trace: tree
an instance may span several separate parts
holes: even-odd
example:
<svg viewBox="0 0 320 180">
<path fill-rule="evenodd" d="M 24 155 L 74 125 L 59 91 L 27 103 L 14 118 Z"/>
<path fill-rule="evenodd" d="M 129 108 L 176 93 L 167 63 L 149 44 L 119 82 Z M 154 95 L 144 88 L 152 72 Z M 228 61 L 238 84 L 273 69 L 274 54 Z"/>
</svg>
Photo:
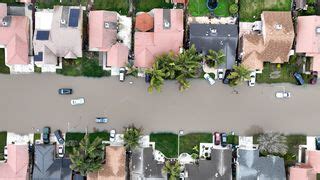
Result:
<svg viewBox="0 0 320 180">
<path fill-rule="evenodd" d="M 125 147 L 126 147 L 128 151 L 130 151 L 134 149 L 139 146 L 139 142 L 140 138 L 142 135 L 142 128 L 138 128 L 133 125 L 135 124 L 133 124 L 126 127 L 125 128 L 124 137 Z"/>
<path fill-rule="evenodd" d="M 90 144 L 89 136 L 85 135 L 83 139 L 81 140 L 78 148 L 74 147 L 72 152 L 70 155 L 70 159 L 72 163 L 70 166 L 71 169 L 79 173 L 83 176 L 84 176 L 88 173 L 95 172 L 99 171 L 102 167 L 102 164 L 104 160 L 104 147 L 102 143 L 102 140 L 98 137 L 91 143 Z"/>
<path fill-rule="evenodd" d="M 148 73 L 151 77 L 150 83 L 148 88 L 148 92 L 151 93 L 153 92 L 153 89 L 155 89 L 159 92 L 160 92 L 164 81 L 165 73 L 163 73 L 161 69 L 158 68 L 158 61 L 156 61 L 151 69 L 147 69 L 146 72 L 147 75 Z"/>
<path fill-rule="evenodd" d="M 158 69 L 159 69 L 165 74 L 164 77 L 166 79 L 171 79 L 171 80 L 175 79 L 176 75 L 176 67 L 175 58 L 176 58 L 173 52 L 171 51 L 170 53 L 164 54 L 160 56 L 156 57 L 156 61 L 158 62 Z"/>
<path fill-rule="evenodd" d="M 307 4 L 310 5 L 316 4 L 317 0 L 307 0 Z"/>
<path fill-rule="evenodd" d="M 231 73 L 228 77 L 231 81 L 230 85 L 232 86 L 236 86 L 241 84 L 246 80 L 250 78 L 250 73 L 251 73 L 246 67 L 242 65 L 238 66 L 234 65 L 236 66 L 233 66 L 234 71 L 232 72 Z"/>
<path fill-rule="evenodd" d="M 216 68 L 221 65 L 225 63 L 225 56 L 223 51 L 221 50 L 217 51 L 219 52 L 213 50 L 209 50 L 208 55 L 206 57 L 205 61 L 207 65 L 211 68 Z"/>
<path fill-rule="evenodd" d="M 306 11 L 307 14 L 310 15 L 314 15 L 316 12 L 316 10 L 314 6 L 309 6 Z"/>
<path fill-rule="evenodd" d="M 176 160 L 175 162 L 167 161 L 166 161 L 164 166 L 162 170 L 163 173 L 168 175 L 169 176 L 169 180 L 178 180 L 180 176 L 181 168 L 181 167 L 180 163 Z"/>
<path fill-rule="evenodd" d="M 234 14 L 238 13 L 238 4 L 234 3 L 235 4 L 231 4 L 229 7 L 229 12 L 230 14 Z"/>
<path fill-rule="evenodd" d="M 259 144 L 259 149 L 261 153 L 273 154 L 278 155 L 284 155 L 287 153 L 288 149 L 287 142 L 287 138 L 283 135 L 279 133 L 275 133 L 269 132 L 271 133 L 266 133 L 259 136 L 257 140 Z"/>
</svg>

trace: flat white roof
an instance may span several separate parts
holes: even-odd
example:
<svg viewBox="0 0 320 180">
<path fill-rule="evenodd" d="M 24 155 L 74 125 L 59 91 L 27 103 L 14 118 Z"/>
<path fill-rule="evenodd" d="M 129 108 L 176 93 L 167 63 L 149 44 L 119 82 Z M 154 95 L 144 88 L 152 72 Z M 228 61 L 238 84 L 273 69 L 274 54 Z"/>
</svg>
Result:
<svg viewBox="0 0 320 180">
<path fill-rule="evenodd" d="M 40 30 L 50 30 L 51 28 L 53 16 L 53 11 L 51 10 L 42 10 L 44 11 L 35 12 L 35 29 Z"/>
</svg>

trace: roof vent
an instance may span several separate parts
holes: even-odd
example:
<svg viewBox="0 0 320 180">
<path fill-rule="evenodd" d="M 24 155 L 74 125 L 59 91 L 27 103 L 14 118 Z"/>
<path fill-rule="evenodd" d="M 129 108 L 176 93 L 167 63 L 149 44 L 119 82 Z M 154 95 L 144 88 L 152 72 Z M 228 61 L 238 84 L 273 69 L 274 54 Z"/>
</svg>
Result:
<svg viewBox="0 0 320 180">
<path fill-rule="evenodd" d="M 282 25 L 280 24 L 276 24 L 275 27 L 276 30 L 281 30 L 282 29 Z"/>
<path fill-rule="evenodd" d="M 66 24 L 66 20 L 65 19 L 61 19 L 60 22 L 61 24 L 65 25 Z"/>
<path fill-rule="evenodd" d="M 164 24 L 165 29 L 166 28 L 170 28 L 170 24 L 167 20 Z"/>
<path fill-rule="evenodd" d="M 316 27 L 316 34 L 320 34 L 320 27 Z"/>
<path fill-rule="evenodd" d="M 217 32 L 217 29 L 213 28 L 210 28 L 210 32 L 214 34 L 218 33 Z"/>
<path fill-rule="evenodd" d="M 10 24 L 11 20 L 11 16 L 6 16 L 2 19 L 1 24 L 3 27 L 8 27 Z"/>
<path fill-rule="evenodd" d="M 108 29 L 110 28 L 110 24 L 107 22 L 105 22 L 104 25 L 105 28 Z"/>
<path fill-rule="evenodd" d="M 8 26 L 8 22 L 6 21 L 2 21 L 2 26 L 7 27 Z"/>
</svg>

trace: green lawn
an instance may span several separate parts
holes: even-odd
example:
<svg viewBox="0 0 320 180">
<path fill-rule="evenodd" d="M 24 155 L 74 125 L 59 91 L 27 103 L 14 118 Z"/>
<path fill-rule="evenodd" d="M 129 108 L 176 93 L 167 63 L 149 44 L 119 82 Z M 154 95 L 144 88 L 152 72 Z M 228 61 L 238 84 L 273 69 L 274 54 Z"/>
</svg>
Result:
<svg viewBox="0 0 320 180">
<path fill-rule="evenodd" d="M 295 84 L 297 82 L 296 81 L 293 76 L 293 73 L 296 72 L 300 72 L 302 68 L 302 64 L 299 64 L 297 61 L 297 57 L 295 56 L 291 56 L 289 62 L 290 63 L 285 63 L 280 65 L 282 66 L 279 68 L 275 65 L 277 64 L 266 63 L 264 64 L 264 68 L 261 74 L 257 74 L 257 83 L 291 83 Z M 275 79 L 271 79 L 270 76 L 271 73 L 275 71 L 280 71 L 280 75 L 279 78 Z M 305 81 L 308 82 L 310 78 L 310 76 L 304 74 L 302 75 Z"/>
<path fill-rule="evenodd" d="M 94 0 L 94 4 L 93 8 L 96 10 L 103 10 L 116 11 L 121 14 L 123 15 L 127 15 L 128 14 L 129 6 L 129 1 L 127 0 Z"/>
<path fill-rule="evenodd" d="M 67 76 L 80 76 L 93 77 L 97 77 L 110 76 L 110 71 L 104 71 L 100 65 L 99 67 L 98 60 L 94 59 L 90 59 L 85 57 L 83 58 L 79 58 L 75 60 L 63 60 L 63 68 L 57 70 L 57 74 L 61 74 Z"/>
<path fill-rule="evenodd" d="M 67 154 L 72 152 L 73 147 L 79 147 L 79 143 L 83 138 L 85 134 L 85 133 L 72 132 L 68 132 L 66 133 L 65 142 L 65 146 L 66 152 Z"/>
<path fill-rule="evenodd" d="M 79 4 L 79 0 L 62 0 L 61 4 L 60 1 L 61 0 L 37 0 L 36 2 L 36 6 L 40 9 L 45 9 L 49 8 L 51 9 L 55 6 L 53 5 L 57 5 L 74 6 L 78 6 Z M 88 5 L 87 4 L 87 0 L 80 0 L 80 4 L 84 6 Z"/>
<path fill-rule="evenodd" d="M 211 133 L 189 133 L 191 134 L 187 134 L 180 137 L 180 154 L 183 153 L 187 153 L 191 154 L 195 151 L 193 151 L 193 147 L 197 145 L 199 146 L 201 142 L 202 143 L 211 143 L 213 142 L 213 138 Z"/>
<path fill-rule="evenodd" d="M 173 133 L 151 133 L 150 136 L 150 140 L 151 142 L 155 142 L 155 149 L 160 151 L 168 158 L 175 158 L 177 157 L 178 139 L 178 135 Z"/>
<path fill-rule="evenodd" d="M 110 136 L 109 132 L 105 131 L 100 131 L 102 132 L 97 132 L 89 133 L 89 138 L 90 142 L 92 142 L 98 137 L 102 139 L 102 141 L 109 141 Z"/>
<path fill-rule="evenodd" d="M 34 144 L 36 140 L 40 140 L 41 138 L 41 133 L 34 133 L 33 143 L 34 141 Z"/>
<path fill-rule="evenodd" d="M 0 132 L 0 160 L 3 160 L 4 158 L 4 148 L 6 145 L 7 136 L 7 132 Z"/>
<path fill-rule="evenodd" d="M 147 12 L 155 8 L 161 8 L 170 9 L 174 6 L 170 3 L 166 3 L 165 1 L 167 0 L 135 0 L 135 5 L 137 13 L 138 12 Z"/>
<path fill-rule="evenodd" d="M 221 17 L 227 17 L 231 15 L 229 12 L 229 7 L 230 5 L 235 3 L 235 0 L 218 0 L 218 6 L 215 10 L 214 8 L 214 14 Z"/>
<path fill-rule="evenodd" d="M 189 2 L 188 6 L 189 12 L 191 15 L 192 16 L 196 16 L 194 17 L 201 16 L 206 16 L 210 14 L 210 12 L 206 5 L 206 1 L 208 0 L 189 0 Z"/>
<path fill-rule="evenodd" d="M 8 68 L 5 64 L 5 53 L 4 48 L 0 48 L 0 73 L 5 74 L 10 74 L 10 71 L 9 66 Z"/>
<path fill-rule="evenodd" d="M 240 21 L 245 22 L 253 22 L 257 20 L 260 20 L 260 16 L 263 10 L 264 11 L 270 10 L 275 11 L 290 11 L 291 7 L 291 0 L 239 0 L 240 6 L 239 12 L 240 16 Z"/>
</svg>

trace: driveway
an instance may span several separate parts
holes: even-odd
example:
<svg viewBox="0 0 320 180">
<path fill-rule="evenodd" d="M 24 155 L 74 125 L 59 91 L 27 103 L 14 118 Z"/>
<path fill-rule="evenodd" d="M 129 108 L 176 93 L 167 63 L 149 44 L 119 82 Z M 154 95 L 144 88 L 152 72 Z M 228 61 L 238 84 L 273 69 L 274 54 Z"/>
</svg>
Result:
<svg viewBox="0 0 320 180">
<path fill-rule="evenodd" d="M 179 93 L 176 82 L 170 81 L 166 82 L 162 93 L 147 94 L 147 86 L 142 79 L 131 79 L 135 82 L 130 86 L 128 78 L 125 83 L 120 83 L 116 77 L 98 79 L 78 77 L 67 77 L 51 74 L 36 74 L 32 75 L 0 75 L 0 90 L 1 95 L 0 108 L 0 130 L 7 130 L 12 132 L 23 133 L 35 132 L 37 128 L 41 128 L 48 125 L 52 127 L 53 131 L 58 128 L 64 131 L 85 131 L 86 127 L 91 132 L 94 128 L 101 129 L 113 129 L 122 130 L 123 126 L 133 123 L 144 128 L 146 132 L 157 131 L 176 131 L 182 129 L 186 132 L 209 131 L 234 131 L 241 134 L 249 134 L 263 130 L 268 131 L 279 131 L 287 133 L 306 133 L 310 135 L 320 134 L 319 125 L 320 110 L 319 112 L 320 86 L 300 87 L 288 84 L 280 85 L 258 85 L 252 88 L 244 86 L 237 88 L 238 94 L 234 93 L 233 89 L 220 83 L 210 87 L 205 80 L 193 80 L 191 88 L 183 93 Z M 279 86 L 283 86 L 292 93 L 292 98 L 288 100 L 279 100 L 274 97 L 275 91 L 283 89 Z M 57 88 L 70 87 L 74 89 L 74 94 L 70 96 L 64 96 L 58 95 Z M 70 98 L 86 97 L 86 104 L 75 107 L 70 105 Z M 106 125 L 94 124 L 95 116 L 107 116 L 110 120 Z"/>
</svg>

